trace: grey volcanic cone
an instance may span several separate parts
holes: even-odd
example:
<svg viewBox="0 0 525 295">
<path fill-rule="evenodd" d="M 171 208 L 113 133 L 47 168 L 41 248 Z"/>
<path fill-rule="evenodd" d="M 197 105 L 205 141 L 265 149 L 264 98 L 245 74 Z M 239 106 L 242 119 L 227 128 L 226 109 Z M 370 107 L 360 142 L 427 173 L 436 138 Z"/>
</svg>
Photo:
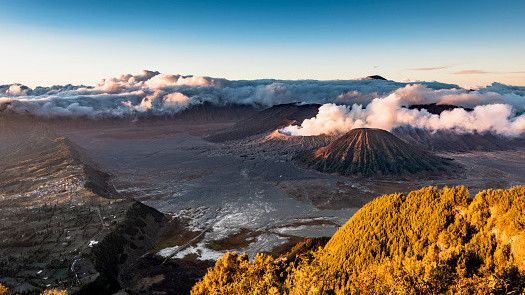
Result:
<svg viewBox="0 0 525 295">
<path fill-rule="evenodd" d="M 310 167 L 323 172 L 332 173 L 336 172 L 345 175 L 361 175 L 365 176 L 378 175 L 402 175 L 419 173 L 434 174 L 450 170 L 458 167 L 448 159 L 442 158 L 410 145 L 389 132 L 379 129 L 360 128 L 352 130 L 326 146 L 299 156 L 296 158 Z"/>
</svg>

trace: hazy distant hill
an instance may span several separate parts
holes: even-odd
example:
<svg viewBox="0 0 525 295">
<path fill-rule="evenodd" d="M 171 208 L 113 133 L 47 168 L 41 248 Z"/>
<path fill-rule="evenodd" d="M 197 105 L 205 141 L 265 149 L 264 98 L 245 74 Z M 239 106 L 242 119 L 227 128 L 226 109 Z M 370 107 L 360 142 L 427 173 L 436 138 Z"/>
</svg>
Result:
<svg viewBox="0 0 525 295">
<path fill-rule="evenodd" d="M 521 147 L 525 146 L 525 137 L 507 137 L 489 133 L 459 133 L 452 131 L 445 130 L 432 132 L 432 131 L 405 126 L 394 129 L 392 133 L 410 144 L 421 148 L 427 150 L 443 152 L 458 152 L 481 151 L 493 151 L 513 149 L 517 147 Z"/>
<path fill-rule="evenodd" d="M 213 122 L 232 121 L 232 122 L 240 120 L 250 116 L 254 114 L 258 111 L 255 107 L 248 105 L 229 104 L 225 105 L 215 105 L 211 103 L 202 103 L 204 104 L 197 105 L 170 116 L 177 120 L 189 122 Z"/>
<path fill-rule="evenodd" d="M 362 80 L 384 80 L 386 81 L 387 79 L 379 75 L 372 75 L 362 78 Z"/>
<path fill-rule="evenodd" d="M 236 123 L 233 127 L 228 130 L 208 137 L 207 139 L 214 142 L 221 142 L 231 140 L 236 140 L 267 132 L 290 125 L 290 124 L 299 123 L 308 118 L 316 117 L 320 105 L 316 104 L 299 104 L 293 103 L 291 104 L 284 104 L 276 105 L 258 112 L 251 116 Z"/>
<path fill-rule="evenodd" d="M 458 107 L 458 106 L 446 104 L 441 104 L 431 103 L 429 104 L 417 104 L 408 106 L 409 109 L 415 109 L 420 110 L 424 109 L 428 111 L 429 113 L 438 115 L 440 114 L 444 111 L 449 111 L 457 108 L 461 108 L 467 111 L 473 111 L 473 109 L 469 108 Z"/>
</svg>

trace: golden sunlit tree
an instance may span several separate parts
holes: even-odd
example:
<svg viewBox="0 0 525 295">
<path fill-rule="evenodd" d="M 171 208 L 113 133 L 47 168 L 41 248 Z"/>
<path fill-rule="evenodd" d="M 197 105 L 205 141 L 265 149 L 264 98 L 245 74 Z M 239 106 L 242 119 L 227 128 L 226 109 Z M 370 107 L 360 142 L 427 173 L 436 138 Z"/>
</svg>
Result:
<svg viewBox="0 0 525 295">
<path fill-rule="evenodd" d="M 484 190 L 471 199 L 465 186 L 440 189 L 429 187 L 405 194 L 391 194 L 377 198 L 360 209 L 345 225 L 341 227 L 325 246 L 316 250 L 308 247 L 302 252 L 295 249 L 294 255 L 302 259 L 289 259 L 285 256 L 278 259 L 265 255 L 260 255 L 250 262 L 246 255 L 226 254 L 193 289 L 192 294 L 436 294 L 440 293 L 459 294 L 519 294 L 525 291 L 525 186 L 516 187 L 506 190 Z"/>
<path fill-rule="evenodd" d="M 70 294 L 66 291 L 64 290 L 52 289 L 48 289 L 50 290 L 46 290 L 41 294 L 44 295 L 67 295 Z"/>
</svg>

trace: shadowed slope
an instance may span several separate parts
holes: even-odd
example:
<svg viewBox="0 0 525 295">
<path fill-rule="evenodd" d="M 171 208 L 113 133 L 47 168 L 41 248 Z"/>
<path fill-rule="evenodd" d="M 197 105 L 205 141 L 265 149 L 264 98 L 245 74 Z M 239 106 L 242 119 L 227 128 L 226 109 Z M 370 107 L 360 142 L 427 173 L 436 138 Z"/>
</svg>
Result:
<svg viewBox="0 0 525 295">
<path fill-rule="evenodd" d="M 481 151 L 491 151 L 508 150 L 525 146 L 525 137 L 514 137 L 516 138 L 502 136 L 490 133 L 464 133 L 462 134 L 446 130 L 442 130 L 433 132 L 428 130 L 414 128 L 409 126 L 403 126 L 397 128 L 392 131 L 396 136 L 413 145 L 421 148 L 427 150 L 442 152 L 458 152 Z"/>
<path fill-rule="evenodd" d="M 276 105 L 261 111 L 247 118 L 236 123 L 230 130 L 210 136 L 207 139 L 213 142 L 221 142 L 241 139 L 270 131 L 284 127 L 294 123 L 301 122 L 305 119 L 315 117 L 318 112 L 319 105 L 315 104 L 300 105 L 295 103 L 287 104 Z"/>
<path fill-rule="evenodd" d="M 37 293 L 49 286 L 87 294 L 100 294 L 116 292 L 121 288 L 119 277 L 123 269 L 127 269 L 133 262 L 151 248 L 156 239 L 164 218 L 163 214 L 138 202 L 121 197 L 108 182 L 109 175 L 99 170 L 96 165 L 84 156 L 78 147 L 65 138 L 54 136 L 43 130 L 37 128 L 27 134 L 21 133 L 3 136 L 0 148 L 5 158 L 0 165 L 0 236 L 0 277 L 15 293 Z"/>
</svg>

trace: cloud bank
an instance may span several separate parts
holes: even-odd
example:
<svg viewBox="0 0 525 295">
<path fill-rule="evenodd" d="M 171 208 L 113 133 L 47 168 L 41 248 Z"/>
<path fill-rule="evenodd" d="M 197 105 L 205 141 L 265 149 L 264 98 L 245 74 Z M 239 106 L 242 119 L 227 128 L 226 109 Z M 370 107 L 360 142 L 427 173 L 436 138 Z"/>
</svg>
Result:
<svg viewBox="0 0 525 295">
<path fill-rule="evenodd" d="M 523 118 L 516 115 L 525 111 L 525 87 L 513 86 L 496 83 L 474 91 L 460 88 L 456 85 L 433 82 L 419 82 L 405 83 L 386 80 L 335 80 L 329 81 L 307 80 L 231 80 L 201 76 L 191 76 L 164 74 L 154 71 L 144 71 L 138 74 L 128 74 L 102 80 L 93 86 L 75 85 L 30 88 L 20 84 L 0 85 L 0 114 L 6 112 L 22 113 L 51 118 L 55 117 L 122 118 L 141 116 L 172 115 L 196 105 L 207 103 L 218 105 L 239 104 L 265 107 L 279 104 L 296 102 L 324 104 L 317 117 L 305 121 L 299 126 L 289 126 L 282 131 L 297 135 L 314 135 L 324 133 L 339 133 L 361 126 L 389 129 L 402 125 L 408 125 L 436 130 L 447 128 L 462 132 L 487 131 L 510 135 L 518 134 L 522 130 Z M 422 111 L 406 109 L 402 106 L 428 103 L 451 104 L 475 109 L 472 113 L 459 109 L 436 116 Z"/>
<path fill-rule="evenodd" d="M 45 117 L 57 117 L 55 116 L 100 118 L 109 117 L 123 117 L 141 115 L 159 115 L 174 114 L 189 107 L 207 102 L 218 105 L 234 104 L 266 106 L 292 102 L 319 103 L 337 102 L 341 104 L 366 103 L 378 96 L 390 93 L 407 84 L 393 81 L 367 80 L 340 80 L 328 81 L 306 80 L 230 80 L 201 76 L 189 76 L 165 74 L 154 71 L 144 71 L 136 75 L 128 74 L 102 80 L 94 86 L 72 85 L 30 88 L 20 84 L 0 85 L 0 110 L 32 114 Z M 450 89 L 458 86 L 435 82 L 420 82 L 419 84 L 431 89 Z"/>
<path fill-rule="evenodd" d="M 346 133 L 352 129 L 365 127 L 389 130 L 402 126 L 409 126 L 433 131 L 444 130 L 450 130 L 458 133 L 489 132 L 507 136 L 516 136 L 525 133 L 525 114 L 516 115 L 516 110 L 525 108 L 525 97 L 513 93 L 504 95 L 489 91 L 484 93 L 480 92 L 454 89 L 442 90 L 432 90 L 420 85 L 408 85 L 385 97 L 373 99 L 370 103 L 365 106 L 361 104 L 345 105 L 338 105 L 331 103 L 322 105 L 316 117 L 304 120 L 301 125 L 292 125 L 279 130 L 283 133 L 296 136 L 308 136 L 324 134 L 334 135 Z M 445 111 L 438 115 L 432 114 L 425 110 L 409 109 L 404 106 L 415 104 L 425 104 L 427 103 L 450 104 L 473 107 L 473 111 L 467 111 L 461 108 Z"/>
</svg>

